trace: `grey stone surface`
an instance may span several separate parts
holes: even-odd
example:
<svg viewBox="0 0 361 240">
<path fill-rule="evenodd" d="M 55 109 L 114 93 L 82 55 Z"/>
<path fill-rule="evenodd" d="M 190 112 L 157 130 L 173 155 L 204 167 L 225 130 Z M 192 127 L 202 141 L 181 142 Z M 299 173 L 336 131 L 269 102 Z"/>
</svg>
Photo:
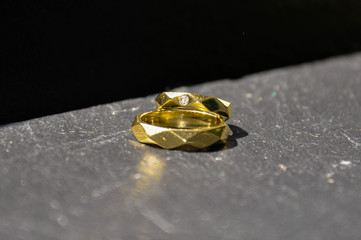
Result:
<svg viewBox="0 0 361 240">
<path fill-rule="evenodd" d="M 216 96 L 233 102 L 234 114 L 229 121 L 233 134 L 224 148 L 212 148 L 207 151 L 193 152 L 160 149 L 138 143 L 132 134 L 130 127 L 135 114 L 154 109 L 153 96 L 119 102 L 3 126 L 0 127 L 0 239 L 88 239 L 260 239 L 361 239 L 361 53 L 347 56 L 255 74 L 234 81 L 226 80 L 179 89 L 187 91 Z"/>
</svg>

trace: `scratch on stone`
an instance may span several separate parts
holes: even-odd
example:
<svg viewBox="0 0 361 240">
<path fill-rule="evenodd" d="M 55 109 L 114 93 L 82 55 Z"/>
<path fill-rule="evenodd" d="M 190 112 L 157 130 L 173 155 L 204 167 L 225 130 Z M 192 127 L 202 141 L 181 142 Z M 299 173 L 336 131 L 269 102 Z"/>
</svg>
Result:
<svg viewBox="0 0 361 240">
<path fill-rule="evenodd" d="M 123 186 L 123 183 L 118 182 L 108 185 L 104 185 L 102 186 L 98 189 L 93 190 L 91 196 L 94 198 L 99 198 L 106 194 L 107 193 L 114 190 L 119 188 Z"/>
<path fill-rule="evenodd" d="M 112 134 L 106 135 L 103 134 L 91 139 L 87 140 L 87 142 L 102 144 L 104 144 L 108 142 L 112 142 L 114 140 L 119 139 L 119 135 L 121 136 L 128 130 L 123 130 L 125 131 L 120 131 Z"/>
<path fill-rule="evenodd" d="M 69 114 L 73 119 L 77 119 L 77 118 L 74 114 L 73 112 L 69 112 Z"/>
<path fill-rule="evenodd" d="M 26 122 L 26 127 L 31 135 L 34 135 L 34 132 L 32 128 L 29 123 L 30 122 Z"/>
<path fill-rule="evenodd" d="M 79 129 L 81 133 L 86 133 L 86 134 L 90 132 L 86 130 L 85 130 L 82 128 L 77 126 L 73 126 L 74 128 Z"/>
<path fill-rule="evenodd" d="M 167 220 L 164 219 L 158 214 L 156 212 L 147 210 L 148 211 L 142 211 L 142 215 L 145 217 L 162 230 L 167 233 L 175 232 L 174 231 L 174 226 L 170 224 Z"/>
<path fill-rule="evenodd" d="M 343 133 L 343 134 L 350 142 L 354 144 L 357 149 L 359 146 L 361 146 L 361 143 L 355 141 L 350 138 L 347 134 Z"/>
</svg>

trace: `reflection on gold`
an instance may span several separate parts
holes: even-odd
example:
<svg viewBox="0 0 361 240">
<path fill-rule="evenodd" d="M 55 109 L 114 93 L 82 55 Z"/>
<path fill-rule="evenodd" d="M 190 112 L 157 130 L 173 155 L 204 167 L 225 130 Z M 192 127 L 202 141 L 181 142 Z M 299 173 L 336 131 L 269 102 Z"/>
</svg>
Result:
<svg viewBox="0 0 361 240">
<path fill-rule="evenodd" d="M 131 197 L 139 197 L 139 195 L 151 195 L 157 188 L 162 178 L 163 173 L 165 166 L 165 161 L 155 154 L 155 151 L 148 146 L 145 146 L 134 141 L 131 141 L 132 144 L 140 148 L 143 152 L 141 155 L 141 159 L 138 164 L 137 169 L 137 173 L 132 176 L 135 181 L 135 185 L 130 189 Z"/>
</svg>

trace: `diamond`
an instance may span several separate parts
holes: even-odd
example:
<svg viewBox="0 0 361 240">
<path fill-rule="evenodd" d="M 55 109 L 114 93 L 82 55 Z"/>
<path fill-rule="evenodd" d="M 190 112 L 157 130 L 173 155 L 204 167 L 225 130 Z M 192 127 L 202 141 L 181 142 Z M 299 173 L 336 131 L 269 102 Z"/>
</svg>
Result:
<svg viewBox="0 0 361 240">
<path fill-rule="evenodd" d="M 186 106 L 189 102 L 189 97 L 186 95 L 184 95 L 179 98 L 179 102 L 182 106 Z"/>
</svg>

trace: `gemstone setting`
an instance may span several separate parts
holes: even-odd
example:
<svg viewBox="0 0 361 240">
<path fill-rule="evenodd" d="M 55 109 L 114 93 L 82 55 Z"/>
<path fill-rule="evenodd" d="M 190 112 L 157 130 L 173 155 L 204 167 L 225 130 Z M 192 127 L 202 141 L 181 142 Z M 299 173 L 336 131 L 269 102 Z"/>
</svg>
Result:
<svg viewBox="0 0 361 240">
<path fill-rule="evenodd" d="M 232 104 L 224 100 L 214 97 L 197 94 L 182 92 L 162 92 L 156 97 L 155 102 L 158 109 L 163 109 L 180 108 L 192 110 L 199 110 L 203 111 L 216 113 L 226 120 L 230 118 L 232 114 Z"/>
<path fill-rule="evenodd" d="M 188 105 L 189 101 L 189 97 L 186 95 L 182 95 L 179 99 L 179 104 L 183 106 L 184 106 Z"/>
</svg>

